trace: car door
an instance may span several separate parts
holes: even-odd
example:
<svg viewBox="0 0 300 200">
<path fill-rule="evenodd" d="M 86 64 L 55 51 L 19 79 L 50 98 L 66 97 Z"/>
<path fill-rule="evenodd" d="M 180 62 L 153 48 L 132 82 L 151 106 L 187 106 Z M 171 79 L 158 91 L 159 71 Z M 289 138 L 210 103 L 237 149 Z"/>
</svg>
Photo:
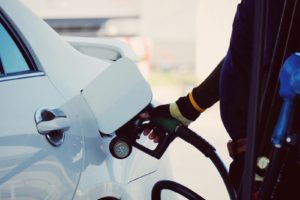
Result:
<svg viewBox="0 0 300 200">
<path fill-rule="evenodd" d="M 0 199 L 71 199 L 75 191 L 80 176 L 83 157 L 83 143 L 78 115 L 74 111 L 74 104 L 65 102 L 65 100 L 53 85 L 44 72 L 37 70 L 36 66 L 38 58 L 33 59 L 29 45 L 22 41 L 20 36 L 9 21 L 1 13 L 0 18 L 0 92 L 1 96 L 0 105 L 0 193 Z"/>
</svg>

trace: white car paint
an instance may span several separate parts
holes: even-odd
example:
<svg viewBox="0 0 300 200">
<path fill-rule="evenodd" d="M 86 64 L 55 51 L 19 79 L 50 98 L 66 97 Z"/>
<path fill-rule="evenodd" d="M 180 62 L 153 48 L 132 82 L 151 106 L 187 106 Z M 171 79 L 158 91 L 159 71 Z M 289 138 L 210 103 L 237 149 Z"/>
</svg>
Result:
<svg viewBox="0 0 300 200">
<path fill-rule="evenodd" d="M 99 130 L 104 133 L 111 133 L 115 131 L 133 117 L 147 105 L 151 102 L 152 94 L 150 88 L 137 68 L 136 64 L 129 59 L 125 58 L 122 58 L 113 63 L 97 77 L 86 87 L 83 89 L 82 94 L 93 111 L 98 123 Z"/>
<path fill-rule="evenodd" d="M 114 131 L 149 103 L 151 99 L 151 92 L 148 85 L 137 71 L 133 70 L 137 66 L 125 56 L 115 62 L 93 58 L 82 54 L 77 51 L 64 41 L 45 23 L 17 0 L 0 0 L 0 11 L 14 29 L 29 51 L 38 69 L 30 73 L 0 77 L 0 90 L 1 94 L 0 115 L 0 199 L 99 199 L 107 196 L 123 199 L 150 199 L 152 185 L 159 180 L 171 177 L 167 159 L 157 160 L 135 149 L 126 160 L 115 160 L 109 153 L 108 146 L 113 134 L 100 136 L 101 125 L 103 116 L 98 113 L 94 98 L 101 103 L 113 102 L 113 99 L 107 98 L 108 94 L 101 94 L 108 86 L 113 94 L 110 98 L 117 98 L 117 103 L 127 102 L 122 111 L 118 113 L 115 109 L 120 107 L 111 105 L 108 110 L 102 113 L 114 112 L 117 123 L 105 124 L 107 132 Z M 37 112 L 41 108 L 46 108 L 48 113 L 57 108 L 63 115 L 58 116 L 68 118 L 68 123 L 53 123 L 47 126 L 39 124 L 41 118 L 51 120 Z M 122 78 L 131 80 L 126 86 L 126 81 L 119 82 L 122 86 L 113 84 L 119 78 L 111 74 L 105 79 L 112 81 L 110 85 L 98 85 L 102 74 L 113 72 L 117 73 L 115 66 L 126 61 L 128 71 L 122 73 Z M 63 130 L 47 139 L 44 134 L 54 127 L 63 127 Z M 54 140 L 64 132 L 64 140 L 61 145 L 56 147 L 50 144 L 49 140 Z M 117 95 L 117 89 L 123 89 L 122 95 Z M 96 87 L 92 87 L 93 83 L 100 87 L 98 92 Z M 85 88 L 90 93 L 85 95 Z M 144 98 L 137 98 L 138 93 Z M 165 199 L 175 199 L 170 196 Z M 108 119 L 113 120 L 111 115 Z"/>
<path fill-rule="evenodd" d="M 119 40 L 114 39 L 100 38 L 79 37 L 67 36 L 63 36 L 63 39 L 69 43 L 76 49 L 80 52 L 87 55 L 104 60 L 115 61 L 120 58 L 122 57 L 126 57 L 132 60 L 133 61 L 138 62 L 139 58 L 129 46 Z"/>
<path fill-rule="evenodd" d="M 41 19 L 35 15 L 21 3 L 15 0 L 9 1 L 1 0 L 1 6 L 11 19 L 16 25 L 18 30 L 22 35 L 23 39 L 31 49 L 39 63 L 38 64 L 39 69 L 44 71 L 54 85 L 67 100 L 77 94 L 80 89 L 85 86 L 110 64 L 109 62 L 86 56 L 85 57 L 73 48 L 66 42 L 62 40 L 58 34 Z"/>
<path fill-rule="evenodd" d="M 44 137 L 37 132 L 34 120 L 34 114 L 37 108 L 47 105 L 62 105 L 64 101 L 62 97 L 52 85 L 46 76 L 39 77 L 0 82 L 0 90 L 2 94 L 0 109 L 1 109 L 0 117 L 1 121 L 0 146 L 1 153 L 0 160 L 1 165 L 0 170 L 0 199 L 28 198 L 39 199 L 45 198 L 53 199 L 72 198 L 71 191 L 75 190 L 80 176 L 83 159 L 82 155 L 77 158 L 75 163 L 71 159 L 83 149 L 83 138 L 81 134 L 81 129 L 79 125 L 79 120 L 74 113 L 72 108 L 68 105 L 63 108 L 66 114 L 72 122 L 71 128 L 66 132 L 67 138 L 63 145 L 59 148 L 53 148 Z"/>
</svg>

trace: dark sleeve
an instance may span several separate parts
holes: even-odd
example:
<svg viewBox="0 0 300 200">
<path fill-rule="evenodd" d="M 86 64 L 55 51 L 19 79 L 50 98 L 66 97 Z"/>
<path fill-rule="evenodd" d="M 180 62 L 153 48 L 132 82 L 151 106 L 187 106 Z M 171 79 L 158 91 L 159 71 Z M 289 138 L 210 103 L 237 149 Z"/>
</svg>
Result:
<svg viewBox="0 0 300 200">
<path fill-rule="evenodd" d="M 220 74 L 224 59 L 220 61 L 220 62 L 213 71 L 199 86 L 195 87 L 192 91 L 192 95 L 195 101 L 200 108 L 205 109 L 211 106 L 219 100 L 219 88 Z M 193 106 L 190 101 L 188 95 L 178 99 L 176 102 L 182 115 L 191 120 L 195 120 L 200 114 Z"/>
</svg>

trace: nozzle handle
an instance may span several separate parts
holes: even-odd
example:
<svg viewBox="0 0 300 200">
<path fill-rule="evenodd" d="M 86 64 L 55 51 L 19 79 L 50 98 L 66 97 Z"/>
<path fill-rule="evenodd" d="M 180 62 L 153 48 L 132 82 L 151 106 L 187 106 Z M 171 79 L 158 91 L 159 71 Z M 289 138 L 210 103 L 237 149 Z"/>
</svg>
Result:
<svg viewBox="0 0 300 200">
<path fill-rule="evenodd" d="M 146 147 L 142 145 L 135 141 L 134 141 L 132 145 L 138 149 L 158 159 L 160 159 L 163 155 L 167 149 L 169 145 L 175 138 L 175 137 L 166 132 L 162 135 L 163 134 L 160 134 L 160 138 L 158 143 L 155 149 L 153 150 Z"/>
<path fill-rule="evenodd" d="M 284 139 L 285 139 L 287 132 L 288 125 L 291 117 L 291 115 L 293 108 L 293 101 L 288 99 L 284 99 L 281 109 L 281 111 L 276 125 L 274 131 L 272 138 L 272 142 L 275 147 L 280 148 L 282 145 Z"/>
<path fill-rule="evenodd" d="M 158 159 L 160 159 L 163 155 L 172 141 L 176 138 L 177 135 L 175 134 L 177 127 L 181 125 L 182 124 L 178 121 L 174 119 L 170 118 L 153 118 L 152 120 L 151 118 L 151 123 L 156 127 L 155 131 L 159 136 L 159 140 L 157 145 L 155 149 L 153 150 L 150 149 L 140 144 L 135 140 L 136 141 L 133 141 L 132 145 L 142 151 Z"/>
<path fill-rule="evenodd" d="M 172 134 L 176 134 L 176 131 L 178 127 L 183 125 L 182 123 L 175 119 L 171 118 L 165 118 L 161 117 L 159 118 L 155 118 L 151 119 L 151 122 L 156 125 L 158 126 L 165 131 L 166 131 Z"/>
</svg>

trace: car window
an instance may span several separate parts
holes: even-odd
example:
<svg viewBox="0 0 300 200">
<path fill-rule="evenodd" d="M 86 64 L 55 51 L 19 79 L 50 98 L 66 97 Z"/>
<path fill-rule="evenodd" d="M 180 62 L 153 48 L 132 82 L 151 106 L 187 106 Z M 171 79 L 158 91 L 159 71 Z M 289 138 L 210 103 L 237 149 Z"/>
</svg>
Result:
<svg viewBox="0 0 300 200">
<path fill-rule="evenodd" d="M 13 74 L 15 73 L 26 72 L 30 71 L 30 68 L 27 63 L 20 50 L 15 42 L 3 25 L 4 24 L 0 23 L 0 70 L 1 76 Z"/>
</svg>

